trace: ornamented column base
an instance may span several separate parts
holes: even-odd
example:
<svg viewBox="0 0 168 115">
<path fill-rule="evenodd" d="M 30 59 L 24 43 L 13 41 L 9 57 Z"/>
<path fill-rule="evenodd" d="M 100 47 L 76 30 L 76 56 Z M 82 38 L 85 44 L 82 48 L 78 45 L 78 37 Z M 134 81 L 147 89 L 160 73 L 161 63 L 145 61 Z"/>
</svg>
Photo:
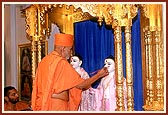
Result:
<svg viewBox="0 0 168 115">
<path fill-rule="evenodd" d="M 164 111 L 164 105 L 159 103 L 158 101 L 153 101 L 151 105 L 144 105 L 143 107 L 145 111 Z"/>
</svg>

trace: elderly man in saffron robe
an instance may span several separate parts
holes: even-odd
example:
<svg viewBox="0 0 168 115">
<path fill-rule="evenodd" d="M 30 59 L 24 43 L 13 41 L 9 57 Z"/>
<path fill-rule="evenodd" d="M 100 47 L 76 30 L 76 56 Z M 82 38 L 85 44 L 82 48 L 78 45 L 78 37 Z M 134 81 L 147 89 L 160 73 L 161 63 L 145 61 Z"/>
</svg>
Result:
<svg viewBox="0 0 168 115">
<path fill-rule="evenodd" d="M 104 65 L 105 63 L 104 67 L 107 67 L 109 73 L 110 74 L 105 77 L 101 79 L 100 83 L 96 89 L 93 89 L 89 91 L 94 94 L 95 94 L 94 105 L 94 107 L 93 107 L 95 111 L 115 111 L 117 107 L 116 102 L 116 81 L 115 70 L 115 66 L 114 57 L 112 56 L 107 57 L 104 61 Z M 123 86 L 124 102 L 124 110 L 127 110 L 127 94 L 126 90 L 127 92 L 126 81 L 124 77 L 122 78 L 124 79 Z"/>
<path fill-rule="evenodd" d="M 36 72 L 36 76 L 34 81 L 33 82 L 32 100 L 31 98 L 32 105 L 32 109 L 35 111 L 77 111 L 78 109 L 81 98 L 81 93 L 83 89 L 87 88 L 94 82 L 98 79 L 108 75 L 108 71 L 107 68 L 102 68 L 97 74 L 92 77 L 88 79 L 82 79 L 78 73 L 75 70 L 69 63 L 67 60 L 68 60 L 72 52 L 73 40 L 73 35 L 59 33 L 61 34 L 55 34 L 54 49 L 51 53 L 43 58 L 39 64 Z"/>
</svg>

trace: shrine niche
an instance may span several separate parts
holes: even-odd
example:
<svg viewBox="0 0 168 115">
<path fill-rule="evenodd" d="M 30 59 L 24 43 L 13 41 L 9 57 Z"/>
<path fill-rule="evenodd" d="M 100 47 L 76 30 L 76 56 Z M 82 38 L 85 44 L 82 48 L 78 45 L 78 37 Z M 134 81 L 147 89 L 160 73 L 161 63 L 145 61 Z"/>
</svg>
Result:
<svg viewBox="0 0 168 115">
<path fill-rule="evenodd" d="M 116 67 L 117 65 L 116 74 L 118 79 L 117 83 L 118 87 L 117 92 L 118 94 L 117 111 L 123 111 L 123 105 L 121 100 L 123 99 L 122 90 L 122 80 L 123 74 L 122 54 L 121 29 L 125 27 L 125 43 L 127 51 L 126 52 L 126 75 L 128 87 L 128 102 L 127 106 L 129 111 L 134 111 L 133 88 L 132 64 L 131 37 L 131 28 L 133 20 L 136 16 L 139 9 L 141 13 L 141 30 L 142 52 L 143 56 L 142 57 L 143 70 L 144 90 L 144 110 L 160 111 L 164 110 L 164 66 L 163 58 L 164 60 L 163 29 L 163 23 L 162 4 L 73 4 L 32 4 L 21 12 L 25 15 L 26 23 L 26 27 L 27 39 L 31 40 L 32 48 L 32 77 L 35 78 L 35 71 L 37 67 L 37 63 L 41 61 L 41 41 L 46 39 L 50 35 L 51 31 L 51 23 L 56 24 L 59 28 L 61 33 L 74 34 L 74 30 L 73 23 L 87 20 L 96 19 L 100 27 L 104 23 L 111 26 L 114 30 L 115 48 L 116 55 L 115 53 Z"/>
</svg>

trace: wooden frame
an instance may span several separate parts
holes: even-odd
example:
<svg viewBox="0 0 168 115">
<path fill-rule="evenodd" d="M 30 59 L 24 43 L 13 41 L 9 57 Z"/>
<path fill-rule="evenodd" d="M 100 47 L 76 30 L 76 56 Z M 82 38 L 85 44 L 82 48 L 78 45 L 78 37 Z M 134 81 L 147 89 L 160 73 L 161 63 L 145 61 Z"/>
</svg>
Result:
<svg viewBox="0 0 168 115">
<path fill-rule="evenodd" d="M 28 44 L 22 44 L 18 46 L 18 75 L 19 79 L 18 77 L 18 86 L 19 86 L 18 90 L 19 94 L 19 99 L 23 101 L 30 102 L 31 100 L 32 84 L 33 84 L 32 73 L 32 58 L 31 43 L 26 43 Z M 42 58 L 48 54 L 48 41 L 42 41 L 41 49 L 42 47 L 41 52 Z"/>
</svg>

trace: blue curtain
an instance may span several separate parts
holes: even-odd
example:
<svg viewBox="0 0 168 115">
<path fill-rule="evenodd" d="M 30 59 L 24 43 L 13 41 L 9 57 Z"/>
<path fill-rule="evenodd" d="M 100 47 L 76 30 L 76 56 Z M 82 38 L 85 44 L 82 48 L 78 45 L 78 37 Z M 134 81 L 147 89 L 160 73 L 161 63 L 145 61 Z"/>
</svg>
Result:
<svg viewBox="0 0 168 115">
<path fill-rule="evenodd" d="M 97 22 L 89 20 L 88 21 L 78 22 L 74 24 L 75 46 L 74 44 L 75 53 L 79 54 L 82 58 L 83 62 L 82 67 L 87 71 L 90 76 L 93 76 L 92 72 L 97 70 L 103 67 L 104 63 L 104 59 L 110 55 L 111 55 L 115 56 L 114 51 L 114 34 L 113 30 L 104 24 L 100 27 Z M 134 109 L 137 111 L 142 111 L 143 101 L 143 95 L 142 78 L 142 74 L 141 47 L 140 26 L 140 12 L 138 12 L 138 14 L 136 18 L 133 22 L 132 29 L 132 51 L 133 71 L 133 78 L 134 82 L 133 86 L 134 90 Z M 122 45 L 123 65 L 123 71 L 124 77 L 126 72 L 125 63 L 126 65 L 125 58 L 125 47 L 124 36 L 124 32 L 122 32 Z M 99 79 L 98 81 L 93 84 L 92 85 L 93 89 L 97 87 L 100 81 Z"/>
</svg>

